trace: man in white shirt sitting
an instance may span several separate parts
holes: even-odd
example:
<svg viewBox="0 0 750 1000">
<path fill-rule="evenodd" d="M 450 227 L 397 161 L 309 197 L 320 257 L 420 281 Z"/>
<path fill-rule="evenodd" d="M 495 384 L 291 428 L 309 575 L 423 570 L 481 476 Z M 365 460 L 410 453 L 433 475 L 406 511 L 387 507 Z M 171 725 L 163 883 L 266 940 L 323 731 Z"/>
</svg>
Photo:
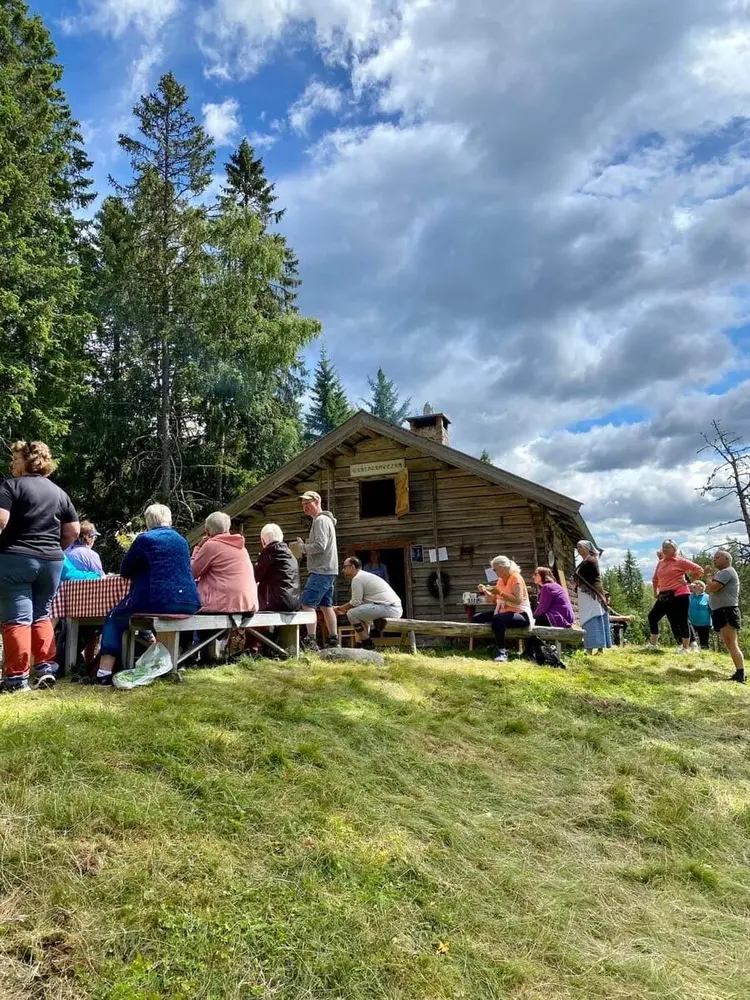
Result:
<svg viewBox="0 0 750 1000">
<path fill-rule="evenodd" d="M 361 647 L 372 648 L 373 644 L 370 638 L 370 625 L 374 623 L 381 631 L 385 627 L 384 618 L 401 618 L 403 614 L 401 601 L 397 593 L 385 581 L 375 574 L 363 571 L 361 561 L 353 556 L 344 560 L 343 573 L 351 582 L 351 594 L 349 602 L 333 609 L 336 614 L 346 614 L 349 621 L 353 625 Z"/>
</svg>

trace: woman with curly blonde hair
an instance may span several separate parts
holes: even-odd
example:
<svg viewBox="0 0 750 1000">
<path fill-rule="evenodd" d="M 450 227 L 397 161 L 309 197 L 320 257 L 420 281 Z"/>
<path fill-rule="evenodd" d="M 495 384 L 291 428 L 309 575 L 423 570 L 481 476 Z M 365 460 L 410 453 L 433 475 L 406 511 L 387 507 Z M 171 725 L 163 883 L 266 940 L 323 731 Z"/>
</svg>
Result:
<svg viewBox="0 0 750 1000">
<path fill-rule="evenodd" d="M 32 687 L 39 688 L 54 686 L 57 669 L 55 637 L 49 615 L 49 605 L 58 585 L 63 565 L 63 552 L 79 534 L 80 527 L 77 513 L 68 495 L 48 479 L 55 467 L 49 448 L 42 442 L 18 441 L 12 447 L 11 477 L 0 483 L 0 621 L 2 625 L 5 658 L 4 675 L 0 691 L 13 692 L 30 690 L 29 681 L 33 659 L 34 666 Z"/>
</svg>

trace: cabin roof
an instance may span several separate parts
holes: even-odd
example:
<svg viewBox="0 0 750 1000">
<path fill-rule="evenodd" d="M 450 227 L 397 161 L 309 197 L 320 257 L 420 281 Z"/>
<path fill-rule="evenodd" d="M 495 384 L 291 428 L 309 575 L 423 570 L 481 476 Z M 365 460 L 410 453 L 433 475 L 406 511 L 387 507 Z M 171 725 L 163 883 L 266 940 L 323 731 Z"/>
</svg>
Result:
<svg viewBox="0 0 750 1000">
<path fill-rule="evenodd" d="M 560 514 L 580 533 L 579 537 L 594 540 L 580 513 L 581 503 L 567 496 L 479 460 L 463 452 L 387 422 L 361 409 L 340 426 L 314 443 L 293 459 L 268 476 L 247 492 L 225 507 L 225 512 L 232 517 L 239 517 L 259 504 L 283 495 L 296 482 L 303 482 L 316 472 L 325 467 L 325 460 L 331 453 L 352 454 L 355 446 L 368 438 L 385 437 L 409 448 L 413 448 L 450 466 L 464 470 L 484 480 L 510 489 Z"/>
</svg>

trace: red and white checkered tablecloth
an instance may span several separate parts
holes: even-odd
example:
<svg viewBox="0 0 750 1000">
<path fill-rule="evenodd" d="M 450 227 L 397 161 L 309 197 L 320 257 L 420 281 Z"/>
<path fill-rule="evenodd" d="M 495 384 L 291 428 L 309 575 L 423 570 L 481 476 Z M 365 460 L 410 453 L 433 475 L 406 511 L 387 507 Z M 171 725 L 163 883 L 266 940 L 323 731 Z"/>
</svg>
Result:
<svg viewBox="0 0 750 1000">
<path fill-rule="evenodd" d="M 51 604 L 51 617 L 72 619 L 103 618 L 127 595 L 130 589 L 130 580 L 116 575 L 93 580 L 67 581 L 60 586 Z"/>
</svg>

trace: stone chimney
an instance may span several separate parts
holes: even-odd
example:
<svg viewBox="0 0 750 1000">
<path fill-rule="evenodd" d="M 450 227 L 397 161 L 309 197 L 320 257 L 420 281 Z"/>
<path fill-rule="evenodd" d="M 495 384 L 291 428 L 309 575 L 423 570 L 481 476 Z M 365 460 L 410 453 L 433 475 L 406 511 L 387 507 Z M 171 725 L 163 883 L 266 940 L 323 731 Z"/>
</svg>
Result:
<svg viewBox="0 0 750 1000">
<path fill-rule="evenodd" d="M 450 445 L 448 426 L 452 422 L 445 414 L 432 412 L 430 407 L 426 405 L 424 414 L 407 418 L 411 432 L 446 446 Z"/>
</svg>

